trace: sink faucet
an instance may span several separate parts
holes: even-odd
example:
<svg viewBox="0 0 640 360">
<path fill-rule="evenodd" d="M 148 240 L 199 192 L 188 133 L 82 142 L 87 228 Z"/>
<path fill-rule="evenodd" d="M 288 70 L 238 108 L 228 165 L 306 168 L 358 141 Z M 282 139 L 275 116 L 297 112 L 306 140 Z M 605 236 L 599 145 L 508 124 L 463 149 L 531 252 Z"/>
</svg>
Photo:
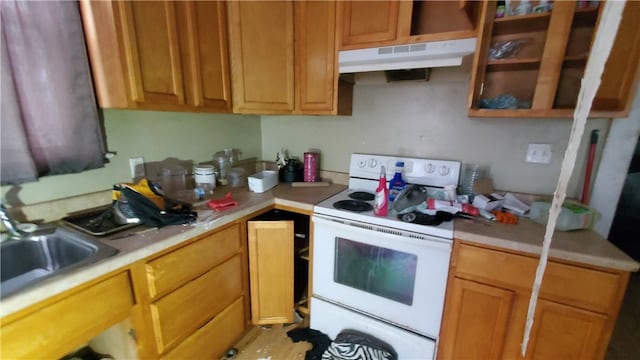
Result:
<svg viewBox="0 0 640 360">
<path fill-rule="evenodd" d="M 17 225 L 10 217 L 8 213 L 8 209 L 6 208 L 4 204 L 0 204 L 0 217 L 3 225 L 6 230 L 9 234 L 9 238 L 19 238 L 25 233 L 19 229 L 18 229 Z"/>
</svg>

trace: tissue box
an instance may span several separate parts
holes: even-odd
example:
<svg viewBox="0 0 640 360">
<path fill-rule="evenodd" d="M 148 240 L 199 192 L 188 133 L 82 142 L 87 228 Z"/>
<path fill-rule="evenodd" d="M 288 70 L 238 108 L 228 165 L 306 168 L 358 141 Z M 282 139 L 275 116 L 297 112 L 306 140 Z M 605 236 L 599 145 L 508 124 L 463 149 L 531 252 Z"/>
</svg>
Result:
<svg viewBox="0 0 640 360">
<path fill-rule="evenodd" d="M 278 184 L 278 171 L 265 170 L 254 174 L 248 177 L 248 183 L 250 191 L 258 193 L 264 192 L 272 188 Z"/>
<path fill-rule="evenodd" d="M 477 208 L 489 211 L 494 210 L 503 206 L 503 200 L 495 197 L 491 195 L 484 195 L 480 194 L 475 196 L 472 205 Z"/>
</svg>

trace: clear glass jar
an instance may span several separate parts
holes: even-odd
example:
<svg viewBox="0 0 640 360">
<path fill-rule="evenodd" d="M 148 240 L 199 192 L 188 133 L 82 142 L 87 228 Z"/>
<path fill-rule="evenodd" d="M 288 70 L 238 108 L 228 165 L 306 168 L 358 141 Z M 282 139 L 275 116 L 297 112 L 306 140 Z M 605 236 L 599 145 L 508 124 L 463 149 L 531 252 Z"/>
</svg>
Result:
<svg viewBox="0 0 640 360">
<path fill-rule="evenodd" d="M 194 169 L 194 174 L 195 186 L 201 193 L 208 194 L 212 194 L 216 186 L 216 177 L 214 171 L 215 169 L 213 165 L 208 165 L 205 164 L 201 165 L 197 165 Z"/>
<path fill-rule="evenodd" d="M 217 152 L 214 156 L 214 161 L 217 165 L 218 173 L 218 177 L 217 177 L 219 185 L 224 186 L 228 184 L 228 178 L 227 180 L 228 173 L 231 167 L 228 155 L 223 151 Z"/>
<path fill-rule="evenodd" d="M 186 180 L 187 170 L 183 166 L 177 165 L 168 165 L 163 167 L 162 168 L 158 175 L 160 177 L 160 181 L 162 188 L 166 194 L 175 194 L 179 191 L 186 189 Z"/>
</svg>

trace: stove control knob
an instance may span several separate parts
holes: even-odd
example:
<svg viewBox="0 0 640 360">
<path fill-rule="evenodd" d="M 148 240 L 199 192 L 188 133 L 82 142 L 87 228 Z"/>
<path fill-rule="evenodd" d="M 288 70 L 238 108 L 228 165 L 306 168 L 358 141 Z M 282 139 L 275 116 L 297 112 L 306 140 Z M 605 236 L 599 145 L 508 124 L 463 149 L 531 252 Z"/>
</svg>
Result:
<svg viewBox="0 0 640 360">
<path fill-rule="evenodd" d="M 450 168 L 444 165 L 440 167 L 438 171 L 441 176 L 447 176 L 450 172 Z"/>
<path fill-rule="evenodd" d="M 358 164 L 359 168 L 364 168 L 366 165 L 366 160 L 359 160 Z"/>
<path fill-rule="evenodd" d="M 377 166 L 378 162 L 377 160 L 372 158 L 372 159 L 369 160 L 369 167 L 374 168 Z"/>
<path fill-rule="evenodd" d="M 430 163 L 426 165 L 426 169 L 427 173 L 434 173 L 436 169 L 436 166 L 431 163 Z"/>
</svg>

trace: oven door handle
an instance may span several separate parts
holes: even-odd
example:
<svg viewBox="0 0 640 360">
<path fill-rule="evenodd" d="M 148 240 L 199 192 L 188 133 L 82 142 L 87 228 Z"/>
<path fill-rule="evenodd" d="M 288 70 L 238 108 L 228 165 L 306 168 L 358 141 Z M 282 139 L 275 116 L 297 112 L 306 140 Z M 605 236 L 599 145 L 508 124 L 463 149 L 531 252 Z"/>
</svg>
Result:
<svg viewBox="0 0 640 360">
<path fill-rule="evenodd" d="M 362 224 L 370 229 L 364 228 L 360 226 L 354 226 L 344 222 L 329 219 L 315 215 L 313 215 L 312 220 L 314 223 L 314 227 L 317 231 L 319 226 L 330 226 L 340 230 L 346 230 L 350 232 L 357 233 L 367 236 L 370 236 L 373 231 L 377 237 L 392 241 L 403 241 L 411 243 L 418 243 L 422 246 L 428 246 L 434 248 L 445 250 L 451 250 L 453 241 L 422 234 L 411 233 L 396 229 L 391 229 L 369 224 Z M 380 231 L 375 231 L 376 227 L 382 230 Z"/>
</svg>

